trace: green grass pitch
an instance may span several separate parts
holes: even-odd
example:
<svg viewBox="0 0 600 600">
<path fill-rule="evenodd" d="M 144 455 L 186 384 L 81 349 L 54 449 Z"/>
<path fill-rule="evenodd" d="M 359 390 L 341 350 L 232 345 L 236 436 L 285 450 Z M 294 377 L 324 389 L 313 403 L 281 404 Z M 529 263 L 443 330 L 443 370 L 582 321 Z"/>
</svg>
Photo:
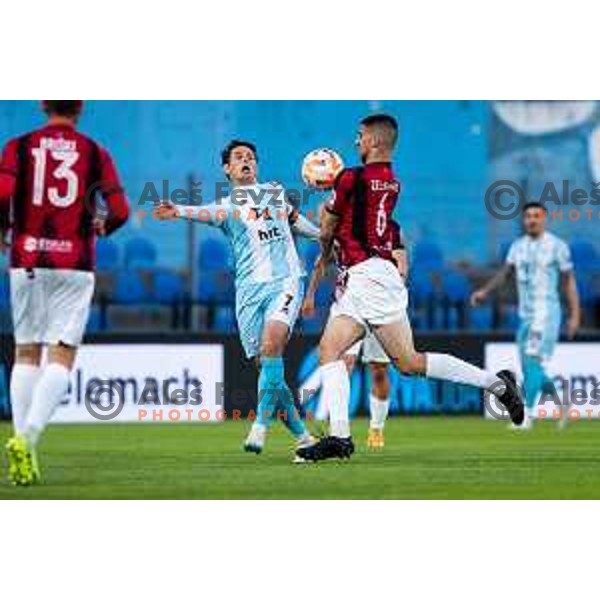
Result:
<svg viewBox="0 0 600 600">
<path fill-rule="evenodd" d="M 380 451 L 369 451 L 365 445 L 367 422 L 361 419 L 352 423 L 357 452 L 350 462 L 330 462 L 306 465 L 293 465 L 290 438 L 279 424 L 271 432 L 266 450 L 259 456 L 244 454 L 240 447 L 249 425 L 238 422 L 210 425 L 82 425 L 50 426 L 39 450 L 44 484 L 30 488 L 13 488 L 3 479 L 0 489 L 0 499 L 136 499 L 153 498 L 176 499 L 387 499 L 600 498 L 600 471 L 597 454 L 600 423 L 588 422 L 572 423 L 562 432 L 551 422 L 540 423 L 531 432 L 511 432 L 505 423 L 486 421 L 478 417 L 391 418 L 386 428 L 386 448 Z M 10 433 L 9 423 L 0 423 L 0 439 L 4 444 Z"/>
</svg>

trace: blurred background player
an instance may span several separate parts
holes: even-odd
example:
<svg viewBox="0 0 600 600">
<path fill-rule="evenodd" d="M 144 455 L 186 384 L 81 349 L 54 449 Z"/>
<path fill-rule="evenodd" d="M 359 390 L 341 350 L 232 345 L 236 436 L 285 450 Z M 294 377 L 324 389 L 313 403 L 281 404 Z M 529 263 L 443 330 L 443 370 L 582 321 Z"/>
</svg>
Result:
<svg viewBox="0 0 600 600">
<path fill-rule="evenodd" d="M 367 332 L 364 338 L 353 345 L 343 356 L 350 378 L 360 355 L 364 364 L 368 365 L 371 377 L 371 387 L 369 400 L 370 414 L 370 421 L 367 446 L 374 449 L 384 448 L 385 443 L 383 431 L 389 411 L 390 397 L 389 358 L 372 332 Z M 315 296 L 323 271 L 316 269 L 310 281 L 302 309 L 303 316 L 310 317 L 314 315 L 315 309 Z M 405 281 L 408 273 L 408 264 L 406 250 L 398 235 L 394 243 L 392 255 L 401 276 Z M 304 384 L 300 397 L 305 401 L 318 391 L 322 384 L 321 370 L 319 367 L 315 372 Z M 339 270 L 336 280 L 340 285 L 340 292 L 343 292 L 343 282 L 346 276 L 345 271 Z M 336 259 L 338 270 L 340 265 Z M 319 214 L 324 214 L 322 209 Z"/>
<path fill-rule="evenodd" d="M 426 376 L 475 386 L 494 393 L 507 409 L 513 422 L 520 424 L 524 418 L 522 402 L 512 373 L 507 371 L 496 374 L 479 368 L 447 354 L 415 352 L 412 331 L 406 312 L 408 298 L 404 282 L 393 262 L 394 237 L 399 228 L 392 218 L 401 187 L 394 175 L 391 162 L 398 135 L 396 120 L 385 113 L 366 117 L 361 123 L 356 143 L 363 164 L 359 167 L 344 170 L 338 178 L 321 224 L 321 254 L 315 269 L 322 269 L 332 260 L 334 243 L 339 243 L 339 263 L 348 270 L 343 291 L 334 304 L 320 344 L 323 386 L 323 400 L 330 410 L 330 435 L 310 446 L 297 450 L 299 459 L 317 461 L 335 457 L 349 458 L 354 451 L 349 422 L 349 376 L 342 358 L 345 352 L 368 331 L 372 331 L 401 373 Z"/>
<path fill-rule="evenodd" d="M 13 484 L 26 485 L 39 481 L 40 475 L 36 451 L 41 434 L 68 389 L 71 370 L 85 329 L 94 290 L 95 240 L 97 235 L 109 235 L 125 223 L 128 216 L 128 206 L 110 155 L 93 140 L 75 130 L 82 108 L 82 100 L 52 100 L 41 104 L 49 120 L 44 127 L 11 140 L 4 148 L 0 165 L 0 207 L 4 224 L 11 219 L 12 241 L 10 264 L 11 303 L 16 348 L 10 386 L 14 431 L 14 436 L 8 441 L 9 477 Z M 107 205 L 107 218 L 96 219 L 94 189 L 101 192 Z M 46 362 L 42 367 L 42 346 L 47 346 Z"/>
<path fill-rule="evenodd" d="M 283 187 L 275 183 L 258 184 L 257 155 L 256 147 L 248 141 L 234 140 L 222 151 L 222 163 L 225 174 L 231 183 L 231 195 L 197 211 L 195 219 L 220 228 L 229 238 L 235 259 L 236 271 L 236 316 L 242 344 L 247 358 L 255 360 L 259 370 L 258 389 L 258 405 L 256 419 L 244 444 L 244 450 L 259 454 L 264 447 L 268 426 L 279 414 L 301 448 L 313 441 L 294 405 L 294 399 L 285 379 L 283 356 L 303 301 L 305 273 L 297 253 L 292 232 L 316 240 L 319 236 L 319 229 L 287 204 Z"/>
<path fill-rule="evenodd" d="M 524 389 L 526 404 L 526 418 L 521 427 L 528 428 L 537 416 L 537 398 L 545 388 L 553 390 L 552 379 L 547 375 L 546 366 L 552 356 L 559 337 L 561 321 L 561 309 L 560 290 L 564 292 L 568 309 L 566 328 L 568 338 L 573 339 L 580 325 L 580 307 L 575 276 L 569 248 L 564 241 L 546 230 L 547 211 L 540 202 L 530 202 L 523 207 L 523 222 L 524 235 L 512 243 L 504 265 L 486 285 L 472 294 L 471 303 L 475 306 L 485 301 L 491 293 L 502 285 L 510 275 L 516 274 L 520 324 L 517 335 L 520 362 L 524 380 Z M 565 406 L 561 412 L 563 423 L 568 410 Z"/>
</svg>

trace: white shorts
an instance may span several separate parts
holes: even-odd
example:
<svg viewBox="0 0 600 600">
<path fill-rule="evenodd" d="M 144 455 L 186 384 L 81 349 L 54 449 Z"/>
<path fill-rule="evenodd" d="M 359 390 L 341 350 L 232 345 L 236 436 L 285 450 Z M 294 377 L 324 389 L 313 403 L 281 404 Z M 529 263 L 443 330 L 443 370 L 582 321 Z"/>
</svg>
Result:
<svg viewBox="0 0 600 600">
<path fill-rule="evenodd" d="M 330 313 L 331 317 L 344 315 L 350 317 L 362 325 L 368 330 L 371 326 L 384 325 L 400 321 L 407 321 L 408 293 L 403 280 L 395 266 L 389 261 L 379 258 L 371 258 L 352 267 L 348 271 L 347 285 L 341 295 L 332 306 Z"/>
<path fill-rule="evenodd" d="M 40 268 L 30 269 L 16 268 L 10 270 L 10 288 L 11 302 L 16 344 L 57 344 L 61 342 L 70 346 L 77 346 L 81 343 L 87 322 L 95 284 L 95 277 L 92 272 L 63 269 L 48 269 Z"/>
<path fill-rule="evenodd" d="M 362 360 L 364 364 L 375 363 L 389 364 L 390 360 L 380 343 L 372 332 L 368 331 L 363 339 L 353 345 L 345 354 L 357 357 L 362 347 Z"/>
</svg>

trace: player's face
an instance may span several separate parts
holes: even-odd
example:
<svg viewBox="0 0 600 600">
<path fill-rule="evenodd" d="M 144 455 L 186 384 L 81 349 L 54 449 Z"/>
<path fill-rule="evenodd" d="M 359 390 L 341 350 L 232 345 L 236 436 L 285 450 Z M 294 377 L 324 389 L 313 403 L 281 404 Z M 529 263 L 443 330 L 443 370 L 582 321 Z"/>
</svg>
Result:
<svg viewBox="0 0 600 600">
<path fill-rule="evenodd" d="M 256 182 L 257 174 L 257 163 L 255 155 L 251 149 L 244 146 L 240 146 L 233 149 L 230 154 L 229 163 L 223 166 L 226 174 L 232 181 L 238 185 L 250 185 Z"/>
<path fill-rule="evenodd" d="M 373 145 L 373 138 L 371 134 L 368 129 L 362 124 L 357 134 L 356 143 L 359 155 L 362 161 L 365 162 L 368 156 Z"/>
<path fill-rule="evenodd" d="M 540 208 L 530 208 L 523 214 L 523 225 L 526 234 L 532 236 L 539 236 L 545 231 L 545 224 L 546 212 Z"/>
</svg>

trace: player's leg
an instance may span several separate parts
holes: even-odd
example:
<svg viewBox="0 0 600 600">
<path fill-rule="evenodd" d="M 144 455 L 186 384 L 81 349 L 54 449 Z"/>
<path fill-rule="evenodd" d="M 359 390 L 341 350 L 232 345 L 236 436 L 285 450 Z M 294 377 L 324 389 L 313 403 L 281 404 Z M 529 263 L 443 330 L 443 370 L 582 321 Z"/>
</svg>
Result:
<svg viewBox="0 0 600 600">
<path fill-rule="evenodd" d="M 312 438 L 308 432 L 294 403 L 293 395 L 285 379 L 285 372 L 283 356 L 292 330 L 300 310 L 303 293 L 303 285 L 300 279 L 291 279 L 281 282 L 277 282 L 265 288 L 268 298 L 264 303 L 264 325 L 261 335 L 260 349 L 259 400 L 259 410 L 270 417 L 281 417 L 285 425 L 295 438 L 299 446 L 312 443 Z M 266 428 L 266 424 L 257 420 L 244 447 L 249 451 L 258 452 L 262 450 L 260 435 Z"/>
<path fill-rule="evenodd" d="M 41 282 L 33 271 L 24 269 L 10 269 L 10 283 L 11 305 L 16 346 L 14 363 L 11 374 L 10 387 L 10 397 L 14 434 L 6 445 L 9 467 L 9 480 L 16 485 L 27 485 L 34 482 L 33 458 L 24 436 L 27 416 L 31 405 L 35 388 L 41 373 L 42 346 L 40 342 L 45 324 Z"/>
<path fill-rule="evenodd" d="M 370 404 L 370 424 L 367 445 L 372 448 L 384 448 L 384 438 L 383 431 L 389 410 L 390 383 L 388 370 L 390 361 L 380 344 L 370 331 L 363 340 L 363 362 L 368 364 L 371 377 Z"/>
<path fill-rule="evenodd" d="M 72 341 L 70 344 L 59 342 L 48 347 L 46 363 L 35 388 L 31 405 L 26 421 L 24 435 L 30 447 L 36 448 L 42 434 L 56 409 L 67 393 L 70 381 L 70 374 L 76 358 L 77 347 Z"/>
<path fill-rule="evenodd" d="M 11 374 L 10 387 L 10 393 L 13 428 L 15 435 L 20 435 L 24 433 L 26 419 L 31 403 L 34 389 L 40 375 L 40 367 L 42 356 L 42 344 L 17 344 L 15 350 L 15 360 Z"/>
<path fill-rule="evenodd" d="M 349 416 L 350 380 L 347 366 L 343 359 L 345 352 L 364 336 L 365 328 L 361 323 L 347 314 L 338 314 L 330 318 L 327 324 L 320 343 L 320 351 L 322 382 L 322 400 L 329 409 L 330 435 L 321 439 L 315 444 L 297 451 L 297 457 L 302 460 L 309 461 L 317 461 L 332 458 L 350 458 L 354 450 L 350 429 Z"/>
<path fill-rule="evenodd" d="M 260 453 L 265 445 L 267 431 L 274 418 L 276 407 L 276 399 L 268 389 L 267 375 L 260 359 L 260 353 L 261 337 L 264 326 L 264 305 L 265 298 L 255 290 L 249 296 L 240 295 L 236 301 L 236 317 L 240 334 L 240 340 L 248 359 L 255 359 L 258 372 L 256 418 L 244 443 L 244 450 L 248 452 Z"/>
<path fill-rule="evenodd" d="M 273 284 L 275 289 L 266 311 L 266 324 L 261 347 L 261 359 L 269 359 L 271 366 L 271 378 L 279 391 L 278 414 L 297 442 L 298 446 L 302 446 L 312 443 L 313 439 L 307 430 L 299 412 L 296 408 L 294 402 L 294 397 L 286 381 L 283 356 L 290 336 L 299 315 L 304 293 L 304 281 L 299 278 L 292 278 Z"/>
<path fill-rule="evenodd" d="M 449 354 L 441 353 L 423 353 L 415 351 L 411 326 L 405 314 L 393 322 L 373 326 L 373 331 L 392 361 L 403 374 L 422 375 L 429 377 L 477 387 L 494 394 L 506 407 L 514 422 L 521 423 L 524 417 L 523 407 L 513 375 L 508 372 L 501 372 L 497 374 L 480 368 Z"/>
<path fill-rule="evenodd" d="M 293 395 L 285 379 L 285 369 L 283 356 L 286 348 L 290 333 L 290 329 L 286 323 L 272 318 L 266 323 L 263 334 L 263 341 L 261 347 L 261 377 L 264 382 L 264 389 L 274 400 L 275 418 L 281 418 L 286 426 L 299 443 L 305 443 L 310 437 L 295 405 Z"/>
<path fill-rule="evenodd" d="M 371 375 L 372 385 L 370 395 L 370 419 L 369 432 L 367 442 L 368 447 L 376 449 L 384 447 L 384 437 L 383 432 L 389 409 L 389 392 L 390 388 L 389 375 L 388 371 L 389 367 L 389 363 L 370 362 L 369 367 Z"/>
<path fill-rule="evenodd" d="M 546 371 L 545 365 L 553 353 L 558 336 L 559 328 L 559 319 L 550 318 L 545 325 L 535 329 L 531 323 L 523 322 L 520 326 L 517 337 L 517 341 L 523 376 L 523 385 L 526 409 L 526 419 L 522 426 L 529 429 L 538 416 L 538 403 L 545 387 L 550 386 L 554 400 L 558 400 L 552 381 Z M 568 407 L 554 406 L 555 409 L 561 409 L 561 423 L 566 418 Z"/>
<path fill-rule="evenodd" d="M 320 356 L 323 381 L 322 390 L 323 398 L 330 410 L 330 435 L 339 438 L 350 438 L 349 411 L 350 380 L 346 364 L 343 359 L 344 354 L 358 341 L 364 336 L 364 326 L 349 315 L 338 315 L 329 320 L 322 337 L 320 344 Z"/>
<path fill-rule="evenodd" d="M 15 435 L 22 435 L 24 430 L 26 417 L 33 397 L 33 390 L 40 374 L 40 367 L 42 355 L 42 346 L 40 342 L 41 331 L 44 326 L 44 312 L 41 286 L 39 280 L 32 271 L 21 269 L 10 269 L 10 280 L 11 304 L 16 347 L 15 352 L 15 360 L 11 374 L 10 389 L 11 408 Z"/>
<path fill-rule="evenodd" d="M 12 369 L 10 385 L 10 394 L 14 435 L 8 442 L 6 447 L 9 466 L 9 480 L 16 485 L 27 485 L 34 482 L 37 477 L 36 460 L 29 448 L 24 436 L 27 416 L 31 405 L 34 390 L 40 375 L 40 366 L 42 354 L 42 346 L 38 344 L 17 344 L 15 352 L 15 362 Z"/>
<path fill-rule="evenodd" d="M 300 390 L 300 400 L 301 404 L 304 404 L 321 389 L 322 383 L 321 366 L 319 365 L 315 370 L 302 384 Z M 350 377 L 351 376 L 355 367 L 359 355 L 362 347 L 362 341 L 358 341 L 344 354 L 343 359 Z M 326 418 L 326 414 L 323 418 Z"/>
<path fill-rule="evenodd" d="M 24 436 L 36 462 L 36 451 L 41 437 L 54 412 L 67 393 L 70 381 L 70 376 L 77 354 L 77 349 L 81 343 L 87 322 L 94 288 L 94 275 L 88 272 L 65 270 L 41 270 L 39 276 L 43 285 L 47 318 L 47 327 L 43 334 L 44 340 L 48 345 L 46 361 L 34 390 L 31 404 L 25 424 Z"/>
</svg>

